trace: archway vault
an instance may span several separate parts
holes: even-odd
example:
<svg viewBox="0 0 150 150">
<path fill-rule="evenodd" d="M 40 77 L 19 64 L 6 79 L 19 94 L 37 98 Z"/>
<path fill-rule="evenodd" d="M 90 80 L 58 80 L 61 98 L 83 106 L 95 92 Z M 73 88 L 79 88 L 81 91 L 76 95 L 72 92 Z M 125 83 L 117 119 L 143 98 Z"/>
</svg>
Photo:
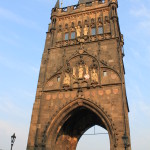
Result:
<svg viewBox="0 0 150 150">
<path fill-rule="evenodd" d="M 104 128 L 108 131 L 109 135 L 110 143 L 110 150 L 114 150 L 116 146 L 116 142 L 115 131 L 113 127 L 113 124 L 111 120 L 103 110 L 93 102 L 90 100 L 82 98 L 78 98 L 73 101 L 69 103 L 65 106 L 58 112 L 56 114 L 51 121 L 46 130 L 45 133 L 43 140 L 43 144 L 46 149 L 47 150 L 68 150 L 75 150 L 78 142 L 80 138 L 84 133 L 86 131 L 91 127 L 95 125 L 98 125 Z"/>
</svg>

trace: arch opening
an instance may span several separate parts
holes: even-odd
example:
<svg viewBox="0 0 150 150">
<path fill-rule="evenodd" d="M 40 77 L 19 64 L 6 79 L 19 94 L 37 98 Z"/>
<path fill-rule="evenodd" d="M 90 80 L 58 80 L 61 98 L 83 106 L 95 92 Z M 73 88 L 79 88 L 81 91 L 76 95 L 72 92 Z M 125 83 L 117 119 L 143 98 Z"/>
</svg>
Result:
<svg viewBox="0 0 150 150">
<path fill-rule="evenodd" d="M 78 150 L 77 147 L 77 143 L 78 145 L 79 141 L 86 131 L 92 127 L 96 125 L 99 126 L 104 129 L 107 130 L 107 128 L 102 120 L 99 116 L 89 109 L 85 107 L 81 106 L 77 108 L 70 112 L 69 116 L 62 126 L 57 136 L 56 140 L 56 144 L 55 149 L 58 150 Z M 107 134 L 108 138 L 109 140 L 109 136 Z M 110 146 L 110 141 L 109 143 L 109 148 Z M 100 146 L 99 148 L 101 148 Z"/>
<path fill-rule="evenodd" d="M 109 136 L 107 130 L 97 125 L 95 126 L 94 126 L 87 130 L 82 136 L 78 142 L 76 149 L 77 150 L 92 150 L 90 149 L 98 150 L 100 149 L 105 150 L 109 150 L 110 148 L 110 143 Z"/>
</svg>

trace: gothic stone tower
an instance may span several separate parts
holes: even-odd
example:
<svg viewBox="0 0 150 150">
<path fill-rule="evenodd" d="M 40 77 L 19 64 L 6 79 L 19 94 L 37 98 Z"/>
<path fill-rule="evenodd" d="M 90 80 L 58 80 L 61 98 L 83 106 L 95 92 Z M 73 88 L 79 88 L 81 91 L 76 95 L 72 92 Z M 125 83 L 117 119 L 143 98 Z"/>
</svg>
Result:
<svg viewBox="0 0 150 150">
<path fill-rule="evenodd" d="M 117 12 L 118 3 L 117 0 L 79 0 L 79 4 L 63 8 L 59 8 L 59 1 L 57 2 L 55 7 L 52 9 L 51 20 L 47 34 L 45 48 L 43 54 L 40 71 L 36 96 L 32 116 L 28 141 L 27 150 L 75 150 L 79 140 L 86 130 L 95 125 L 99 125 L 108 131 L 110 142 L 110 150 L 131 150 L 130 141 L 130 136 L 128 116 L 129 109 L 126 95 L 124 75 L 125 74 L 123 62 L 123 44 L 124 46 L 123 36 L 120 31 Z"/>
</svg>

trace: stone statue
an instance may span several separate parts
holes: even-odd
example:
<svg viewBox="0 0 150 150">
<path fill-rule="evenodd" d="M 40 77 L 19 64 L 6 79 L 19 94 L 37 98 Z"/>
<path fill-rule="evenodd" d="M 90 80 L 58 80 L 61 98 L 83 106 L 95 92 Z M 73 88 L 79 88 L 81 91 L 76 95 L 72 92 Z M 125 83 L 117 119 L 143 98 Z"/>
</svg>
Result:
<svg viewBox="0 0 150 150">
<path fill-rule="evenodd" d="M 86 74 L 84 76 L 85 79 L 88 80 L 90 78 L 88 66 L 85 66 Z"/>
<path fill-rule="evenodd" d="M 89 74 L 89 71 L 88 66 L 85 66 L 86 70 L 86 74 Z"/>
<path fill-rule="evenodd" d="M 87 25 L 85 25 L 84 30 L 84 34 L 85 36 L 88 35 L 88 29 Z"/>
<path fill-rule="evenodd" d="M 69 86 L 70 84 L 70 77 L 68 73 L 65 73 L 64 82 L 63 80 L 63 85 L 65 85 Z"/>
<path fill-rule="evenodd" d="M 82 79 L 83 77 L 84 69 L 83 71 L 83 66 L 81 64 L 79 67 L 79 79 Z"/>
<path fill-rule="evenodd" d="M 76 69 L 77 68 L 73 67 L 73 77 L 75 80 L 76 76 Z"/>
<path fill-rule="evenodd" d="M 81 33 L 81 29 L 80 26 L 75 27 L 76 29 L 77 37 L 80 37 Z"/>
<path fill-rule="evenodd" d="M 92 69 L 91 74 L 91 76 L 92 82 L 97 83 L 98 83 L 98 74 L 97 74 L 95 69 Z"/>
</svg>

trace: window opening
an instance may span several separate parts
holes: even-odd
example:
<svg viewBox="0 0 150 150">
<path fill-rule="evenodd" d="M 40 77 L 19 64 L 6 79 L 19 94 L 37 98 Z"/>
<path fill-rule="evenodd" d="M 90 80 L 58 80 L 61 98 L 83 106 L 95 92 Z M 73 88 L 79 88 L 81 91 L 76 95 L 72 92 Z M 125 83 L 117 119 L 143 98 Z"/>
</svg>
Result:
<svg viewBox="0 0 150 150">
<path fill-rule="evenodd" d="M 97 126 L 94 126 L 86 131 L 81 137 L 77 145 L 77 146 L 76 150 L 80 150 L 84 149 L 88 150 L 92 149 L 90 150 L 101 150 L 99 149 L 105 150 L 109 150 L 110 148 L 110 142 L 109 138 L 108 131 L 99 126 L 95 125 Z"/>
<path fill-rule="evenodd" d="M 98 3 L 103 3 L 101 4 L 105 3 L 105 0 L 98 0 Z"/>
<path fill-rule="evenodd" d="M 69 33 L 65 33 L 65 40 L 68 40 L 69 38 Z"/>
<path fill-rule="evenodd" d="M 92 35 L 96 35 L 96 28 L 92 28 L 92 33 L 91 31 Z"/>
<path fill-rule="evenodd" d="M 103 71 L 103 76 L 106 77 L 107 76 L 107 72 L 105 71 Z"/>
<path fill-rule="evenodd" d="M 98 27 L 98 34 L 103 34 L 103 27 Z"/>
<path fill-rule="evenodd" d="M 60 76 L 57 77 L 57 82 L 60 82 Z"/>
<path fill-rule="evenodd" d="M 75 32 L 71 32 L 71 39 L 75 39 Z"/>
</svg>

